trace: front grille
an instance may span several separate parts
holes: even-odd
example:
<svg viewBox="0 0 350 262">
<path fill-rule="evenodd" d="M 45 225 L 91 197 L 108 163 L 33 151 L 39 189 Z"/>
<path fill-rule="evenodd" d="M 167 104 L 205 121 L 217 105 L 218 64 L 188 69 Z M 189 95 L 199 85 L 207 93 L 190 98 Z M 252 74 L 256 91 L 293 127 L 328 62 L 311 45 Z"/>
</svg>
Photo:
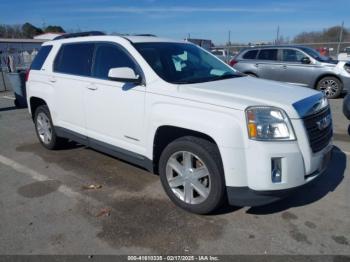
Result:
<svg viewBox="0 0 350 262">
<path fill-rule="evenodd" d="M 325 128 L 321 130 L 320 129 L 318 124 L 317 123 L 326 117 L 331 114 L 329 106 L 312 115 L 303 118 L 304 124 L 307 131 L 308 136 L 310 145 L 314 154 L 320 151 L 328 145 L 331 139 L 333 134 L 332 123 Z"/>
</svg>

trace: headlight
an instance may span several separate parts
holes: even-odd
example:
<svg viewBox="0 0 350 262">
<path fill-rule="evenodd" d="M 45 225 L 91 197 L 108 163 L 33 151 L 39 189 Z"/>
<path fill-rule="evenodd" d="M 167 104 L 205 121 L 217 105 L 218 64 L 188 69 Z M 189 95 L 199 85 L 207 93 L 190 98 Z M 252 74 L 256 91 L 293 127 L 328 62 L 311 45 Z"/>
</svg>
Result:
<svg viewBox="0 0 350 262">
<path fill-rule="evenodd" d="M 295 140 L 295 135 L 290 121 L 286 113 L 281 109 L 272 107 L 262 106 L 254 106 L 246 109 L 246 114 L 248 133 L 250 139 L 264 141 L 276 141 Z"/>
</svg>

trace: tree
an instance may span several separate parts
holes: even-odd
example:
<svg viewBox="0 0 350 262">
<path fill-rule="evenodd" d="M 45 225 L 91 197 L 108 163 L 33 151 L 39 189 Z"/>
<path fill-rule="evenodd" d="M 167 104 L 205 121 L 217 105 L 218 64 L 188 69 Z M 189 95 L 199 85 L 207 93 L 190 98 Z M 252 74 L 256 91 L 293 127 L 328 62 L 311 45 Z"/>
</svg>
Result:
<svg viewBox="0 0 350 262">
<path fill-rule="evenodd" d="M 48 26 L 43 30 L 47 33 L 49 32 L 58 33 L 65 33 L 65 30 L 60 26 L 52 25 L 54 26 L 50 25 Z"/>
<path fill-rule="evenodd" d="M 335 26 L 333 27 L 327 28 L 322 31 L 304 32 L 303 32 L 299 34 L 294 38 L 293 42 L 298 43 L 312 43 L 333 42 L 338 42 L 340 34 L 341 28 L 340 26 Z M 350 39 L 350 32 L 348 29 L 344 28 L 343 35 L 343 41 L 349 41 Z"/>
<path fill-rule="evenodd" d="M 23 36 L 26 38 L 33 38 L 35 36 L 43 33 L 43 30 L 34 26 L 33 25 L 29 23 L 24 23 L 22 27 Z"/>
</svg>

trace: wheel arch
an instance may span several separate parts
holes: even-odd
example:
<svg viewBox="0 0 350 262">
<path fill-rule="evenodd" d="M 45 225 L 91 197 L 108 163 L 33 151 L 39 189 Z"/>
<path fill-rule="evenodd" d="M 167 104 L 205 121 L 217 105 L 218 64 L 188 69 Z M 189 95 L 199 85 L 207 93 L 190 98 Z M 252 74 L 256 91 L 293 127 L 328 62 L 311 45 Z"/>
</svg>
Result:
<svg viewBox="0 0 350 262">
<path fill-rule="evenodd" d="M 47 102 L 43 99 L 38 97 L 32 96 L 34 97 L 30 97 L 29 102 L 30 109 L 32 117 L 33 120 L 34 118 L 35 112 L 38 107 L 42 105 L 47 105 Z"/>
<path fill-rule="evenodd" d="M 330 73 L 326 73 L 324 74 L 323 74 L 317 77 L 313 85 L 313 88 L 316 89 L 317 89 L 317 86 L 320 81 L 321 80 L 326 77 L 333 77 L 339 80 L 342 85 L 343 85 L 343 82 L 340 77 L 335 74 Z"/>
<path fill-rule="evenodd" d="M 242 73 L 245 73 L 243 74 L 249 75 L 253 75 L 258 78 L 260 77 L 255 73 L 251 71 L 246 71 Z"/>
<path fill-rule="evenodd" d="M 159 161 L 161 154 L 167 145 L 179 138 L 188 136 L 192 136 L 200 138 L 207 140 L 215 145 L 219 150 L 217 142 L 210 136 L 204 133 L 194 130 L 175 126 L 169 125 L 164 125 L 158 127 L 155 133 L 153 144 L 153 158 L 154 172 L 157 173 L 158 171 L 158 167 Z"/>
</svg>

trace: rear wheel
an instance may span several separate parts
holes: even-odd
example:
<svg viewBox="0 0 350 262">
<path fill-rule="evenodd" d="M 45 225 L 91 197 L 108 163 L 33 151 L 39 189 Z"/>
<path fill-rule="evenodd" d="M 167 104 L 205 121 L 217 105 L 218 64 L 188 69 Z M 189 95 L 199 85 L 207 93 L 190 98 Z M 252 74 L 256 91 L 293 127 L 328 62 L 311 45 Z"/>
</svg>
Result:
<svg viewBox="0 0 350 262">
<path fill-rule="evenodd" d="M 175 204 L 184 209 L 191 212 L 201 214 L 206 214 L 211 212 L 218 208 L 223 202 L 225 194 L 225 184 L 221 160 L 219 152 L 215 144 L 203 139 L 194 137 L 184 137 L 174 141 L 167 146 L 161 154 L 159 165 L 159 172 L 162 184 L 168 196 Z"/>
<path fill-rule="evenodd" d="M 318 82 L 317 86 L 317 90 L 321 91 L 325 94 L 327 98 L 332 99 L 339 97 L 340 93 L 341 94 L 343 87 L 342 83 L 341 82 L 338 78 L 334 77 L 324 77 Z"/>
<path fill-rule="evenodd" d="M 56 149 L 60 147 L 66 143 L 68 139 L 62 138 L 57 136 L 56 132 L 55 132 L 51 117 L 48 107 L 45 105 L 41 105 L 36 109 L 34 119 L 35 127 L 37 136 L 39 140 L 44 147 L 48 149 Z"/>
</svg>

